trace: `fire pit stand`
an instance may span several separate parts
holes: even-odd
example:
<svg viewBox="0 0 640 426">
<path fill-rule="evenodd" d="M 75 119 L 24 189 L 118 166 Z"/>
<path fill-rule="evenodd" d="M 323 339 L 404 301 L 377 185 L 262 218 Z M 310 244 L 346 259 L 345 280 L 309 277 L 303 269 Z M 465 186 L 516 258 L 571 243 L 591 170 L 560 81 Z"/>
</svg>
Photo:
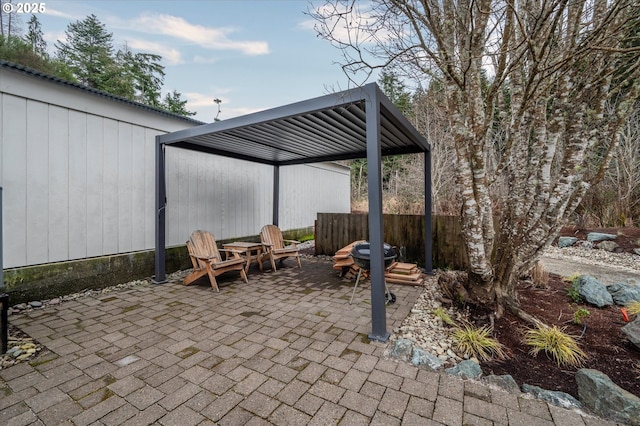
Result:
<svg viewBox="0 0 640 426">
<path fill-rule="evenodd" d="M 362 271 L 370 269 L 370 242 L 363 242 L 358 244 L 353 247 L 350 255 L 359 267 L 358 273 L 352 294 L 349 304 L 352 304 L 353 299 L 361 277 Z M 398 255 L 390 244 L 384 243 L 384 264 L 385 268 L 391 265 Z M 393 304 L 396 300 L 395 294 L 389 291 L 385 279 L 384 283 L 385 287 L 385 304 Z"/>
</svg>

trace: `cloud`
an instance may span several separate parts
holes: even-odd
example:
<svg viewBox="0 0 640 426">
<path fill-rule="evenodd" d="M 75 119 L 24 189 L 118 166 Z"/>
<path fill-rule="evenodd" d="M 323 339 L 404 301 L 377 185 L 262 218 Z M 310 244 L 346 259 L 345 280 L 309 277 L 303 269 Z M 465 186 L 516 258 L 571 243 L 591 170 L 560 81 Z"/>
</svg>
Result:
<svg viewBox="0 0 640 426">
<path fill-rule="evenodd" d="M 212 64 L 218 62 L 219 59 L 214 57 L 209 57 L 209 58 L 198 55 L 193 56 L 193 62 L 199 64 Z"/>
<path fill-rule="evenodd" d="M 137 50 L 161 55 L 164 60 L 166 60 L 169 65 L 175 65 L 184 63 L 181 53 L 176 49 L 159 43 L 138 39 L 130 39 L 127 40 L 128 47 Z"/>
<path fill-rule="evenodd" d="M 248 55 L 261 55 L 269 53 L 269 47 L 267 42 L 263 41 L 235 41 L 228 37 L 237 30 L 229 27 L 214 28 L 191 24 L 183 18 L 164 14 L 145 14 L 131 21 L 133 28 L 138 30 L 145 29 L 148 31 L 169 36 L 196 44 L 202 48 L 214 50 L 236 50 Z"/>
<path fill-rule="evenodd" d="M 47 4 L 44 14 L 60 18 L 70 19 L 71 20 L 80 20 L 84 18 L 84 17 L 77 15 L 64 12 L 61 11 L 56 9 L 50 8 Z"/>
</svg>

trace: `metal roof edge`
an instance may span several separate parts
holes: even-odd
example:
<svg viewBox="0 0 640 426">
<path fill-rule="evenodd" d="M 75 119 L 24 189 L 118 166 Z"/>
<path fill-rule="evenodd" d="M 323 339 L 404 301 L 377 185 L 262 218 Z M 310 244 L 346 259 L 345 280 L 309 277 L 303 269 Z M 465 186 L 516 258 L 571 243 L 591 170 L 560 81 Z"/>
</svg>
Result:
<svg viewBox="0 0 640 426">
<path fill-rule="evenodd" d="M 206 124 L 199 126 L 181 130 L 161 136 L 160 143 L 165 144 L 170 144 L 188 138 L 204 134 L 226 130 L 234 128 L 253 125 L 275 120 L 280 120 L 302 114 L 308 114 L 325 109 L 352 104 L 367 100 L 371 95 L 370 85 L 376 85 L 376 83 L 371 83 L 367 85 L 317 97 L 244 115 Z"/>
<path fill-rule="evenodd" d="M 186 121 L 193 124 L 202 125 L 207 123 L 189 117 L 177 114 L 141 103 L 119 96 L 95 89 L 51 75 L 23 65 L 0 59 L 0 68 L 12 70 L 23 74 L 29 76 L 42 79 L 63 86 L 81 90 L 100 97 L 127 104 L 131 106 L 162 115 Z"/>
<path fill-rule="evenodd" d="M 431 149 L 431 145 L 423 135 L 417 130 L 384 93 L 380 87 L 375 83 L 370 83 L 376 86 L 371 90 L 375 90 L 376 97 L 383 108 L 390 112 L 392 117 L 398 122 L 396 123 L 412 134 L 413 137 L 423 145 L 424 149 L 430 151 Z"/>
</svg>

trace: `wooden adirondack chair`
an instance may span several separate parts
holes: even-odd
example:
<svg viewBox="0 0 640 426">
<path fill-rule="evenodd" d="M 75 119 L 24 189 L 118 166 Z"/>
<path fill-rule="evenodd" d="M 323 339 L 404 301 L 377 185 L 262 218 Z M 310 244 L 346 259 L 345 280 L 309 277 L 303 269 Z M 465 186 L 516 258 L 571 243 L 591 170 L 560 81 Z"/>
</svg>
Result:
<svg viewBox="0 0 640 426">
<path fill-rule="evenodd" d="M 265 225 L 262 229 L 260 235 L 263 246 L 263 254 L 260 262 L 268 258 L 269 258 L 274 272 L 276 269 L 275 260 L 280 260 L 281 262 L 286 258 L 291 256 L 296 258 L 298 267 L 301 267 L 300 257 L 299 256 L 298 241 L 290 240 L 284 240 L 280 229 L 274 225 Z M 285 242 L 290 245 L 286 247 Z"/>
<path fill-rule="evenodd" d="M 237 270 L 245 282 L 248 282 L 244 267 L 245 260 L 237 252 L 230 250 L 218 249 L 215 239 L 211 232 L 198 230 L 192 233 L 189 240 L 186 243 L 193 266 L 194 271 L 184 278 L 184 285 L 189 285 L 204 275 L 208 275 L 212 288 L 219 292 L 219 289 L 215 277 L 226 272 Z M 231 253 L 231 257 L 227 253 L 227 259 L 223 260 L 219 252 Z"/>
</svg>

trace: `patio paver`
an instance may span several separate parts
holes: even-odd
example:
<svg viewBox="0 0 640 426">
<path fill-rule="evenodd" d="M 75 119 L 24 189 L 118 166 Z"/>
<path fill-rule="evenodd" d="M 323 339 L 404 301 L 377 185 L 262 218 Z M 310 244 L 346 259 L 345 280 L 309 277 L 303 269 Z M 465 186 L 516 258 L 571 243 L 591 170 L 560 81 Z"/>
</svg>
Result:
<svg viewBox="0 0 640 426">
<path fill-rule="evenodd" d="M 302 258 L 303 268 L 296 268 L 290 259 L 279 270 L 259 273 L 255 265 L 250 269 L 248 285 L 233 275 L 217 277 L 221 292 L 213 292 L 206 278 L 188 288 L 175 281 L 160 285 L 148 284 L 95 296 L 84 297 L 9 317 L 9 321 L 51 350 L 31 362 L 0 370 L 0 424 L 94 424 L 229 425 L 422 424 L 533 424 L 582 425 L 611 423 L 516 394 L 512 394 L 382 357 L 386 344 L 367 341 L 370 330 L 369 284 L 359 286 L 352 306 L 348 303 L 354 283 L 342 280 L 331 267 L 331 261 L 315 258 Z M 420 288 L 390 285 L 398 300 L 387 308 L 387 329 L 398 327 L 420 293 Z"/>
</svg>

